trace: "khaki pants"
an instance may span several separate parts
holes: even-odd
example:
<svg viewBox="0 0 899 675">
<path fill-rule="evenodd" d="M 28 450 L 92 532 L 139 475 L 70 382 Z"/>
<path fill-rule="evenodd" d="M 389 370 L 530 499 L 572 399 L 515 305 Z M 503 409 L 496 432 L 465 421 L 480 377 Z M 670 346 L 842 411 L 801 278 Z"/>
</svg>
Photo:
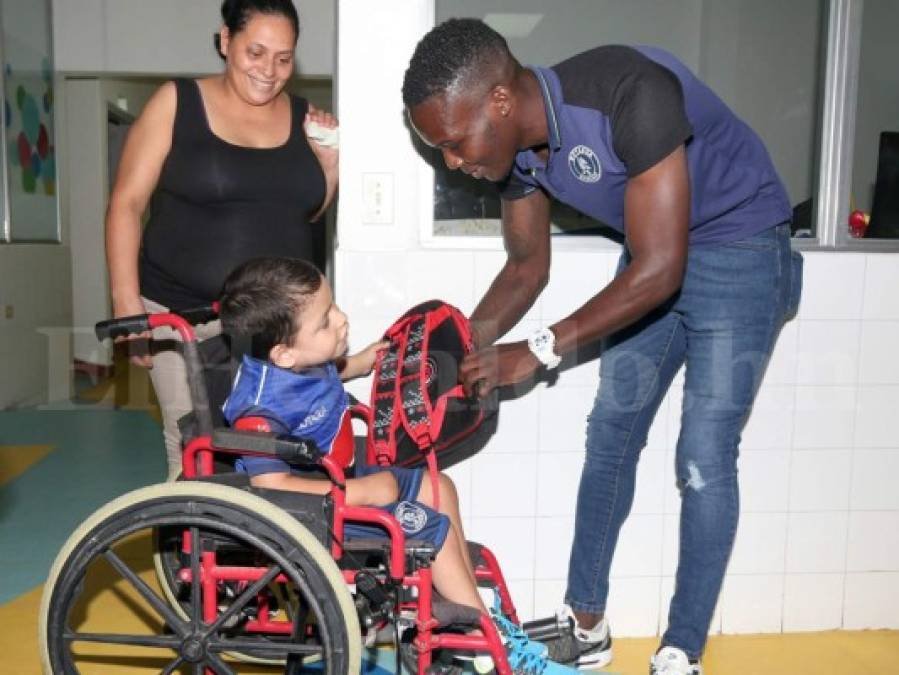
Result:
<svg viewBox="0 0 899 675">
<path fill-rule="evenodd" d="M 169 480 L 173 480 L 181 472 L 182 462 L 181 436 L 177 423 L 180 418 L 192 410 L 189 388 L 187 382 L 186 369 L 182 356 L 176 349 L 174 342 L 181 342 L 180 334 L 173 329 L 166 327 L 153 329 L 154 352 L 152 359 L 153 366 L 149 373 L 159 404 L 163 420 L 163 430 L 167 456 Z M 221 325 L 219 320 L 194 326 L 197 339 L 201 341 L 217 335 L 221 333 Z M 148 313 L 168 312 L 168 308 L 146 298 L 141 298 Z"/>
</svg>

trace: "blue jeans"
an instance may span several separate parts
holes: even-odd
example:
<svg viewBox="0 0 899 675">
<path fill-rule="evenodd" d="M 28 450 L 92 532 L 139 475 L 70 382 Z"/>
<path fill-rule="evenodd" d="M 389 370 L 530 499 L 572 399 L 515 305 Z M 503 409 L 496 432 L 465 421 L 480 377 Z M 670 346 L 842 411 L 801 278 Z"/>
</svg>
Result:
<svg viewBox="0 0 899 675">
<path fill-rule="evenodd" d="M 587 428 L 585 461 L 580 481 L 566 602 L 577 611 L 604 613 L 609 587 L 609 571 L 619 531 L 632 506 L 637 462 L 657 409 L 680 366 L 686 364 L 681 429 L 676 448 L 676 477 L 681 496 L 679 557 L 674 595 L 662 644 L 679 647 L 693 659 L 701 655 L 734 540 L 739 512 L 737 461 L 740 436 L 781 326 L 797 309 L 801 289 L 802 257 L 790 249 L 789 225 L 783 224 L 739 242 L 690 248 L 683 286 L 671 300 L 637 323 L 604 341 L 600 367 L 600 385 Z M 630 261 L 626 250 L 619 264 L 619 274 Z"/>
</svg>

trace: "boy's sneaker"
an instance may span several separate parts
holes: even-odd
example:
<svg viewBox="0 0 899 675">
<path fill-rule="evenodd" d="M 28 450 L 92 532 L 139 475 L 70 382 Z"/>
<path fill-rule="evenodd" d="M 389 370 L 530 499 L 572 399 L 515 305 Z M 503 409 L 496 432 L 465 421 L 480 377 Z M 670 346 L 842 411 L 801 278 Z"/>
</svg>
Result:
<svg viewBox="0 0 899 675">
<path fill-rule="evenodd" d="M 684 651 L 675 647 L 667 646 L 661 648 L 650 660 L 650 675 L 702 675 L 702 668 L 698 660 L 693 660 L 689 659 Z"/>
<path fill-rule="evenodd" d="M 521 627 L 511 621 L 499 611 L 495 609 L 490 612 L 492 617 L 506 646 L 507 660 L 514 675 L 576 675 L 576 670 L 548 659 L 548 652 L 547 647 L 540 643 L 530 639 Z M 478 669 L 477 672 L 484 672 Z"/>
<path fill-rule="evenodd" d="M 549 644 L 549 657 L 572 666 L 578 669 L 599 669 L 612 661 L 612 641 L 608 622 L 605 616 L 594 628 L 587 630 L 578 626 L 576 619 L 572 610 L 567 604 L 557 614 L 560 625 L 567 624 L 570 628 L 570 634 L 561 636 L 559 640 Z"/>
</svg>

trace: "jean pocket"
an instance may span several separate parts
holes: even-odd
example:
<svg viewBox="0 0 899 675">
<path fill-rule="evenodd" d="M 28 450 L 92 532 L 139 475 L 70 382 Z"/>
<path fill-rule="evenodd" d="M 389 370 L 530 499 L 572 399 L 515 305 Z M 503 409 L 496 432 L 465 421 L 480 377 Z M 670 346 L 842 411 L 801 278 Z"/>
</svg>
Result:
<svg viewBox="0 0 899 675">
<path fill-rule="evenodd" d="M 790 260 L 790 290 L 786 307 L 785 320 L 790 320 L 797 314 L 801 297 L 803 281 L 803 267 L 804 263 L 802 255 L 796 251 L 791 251 Z"/>
</svg>

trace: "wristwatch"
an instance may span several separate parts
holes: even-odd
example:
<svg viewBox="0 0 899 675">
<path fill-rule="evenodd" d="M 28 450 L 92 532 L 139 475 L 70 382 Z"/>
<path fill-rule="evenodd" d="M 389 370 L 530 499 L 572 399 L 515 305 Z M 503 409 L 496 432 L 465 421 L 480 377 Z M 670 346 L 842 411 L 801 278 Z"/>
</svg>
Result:
<svg viewBox="0 0 899 675">
<path fill-rule="evenodd" d="M 548 369 L 552 369 L 558 366 L 562 359 L 554 352 L 555 336 L 553 332 L 548 328 L 544 327 L 536 331 L 528 337 L 527 343 L 530 350 L 541 363 Z"/>
</svg>

